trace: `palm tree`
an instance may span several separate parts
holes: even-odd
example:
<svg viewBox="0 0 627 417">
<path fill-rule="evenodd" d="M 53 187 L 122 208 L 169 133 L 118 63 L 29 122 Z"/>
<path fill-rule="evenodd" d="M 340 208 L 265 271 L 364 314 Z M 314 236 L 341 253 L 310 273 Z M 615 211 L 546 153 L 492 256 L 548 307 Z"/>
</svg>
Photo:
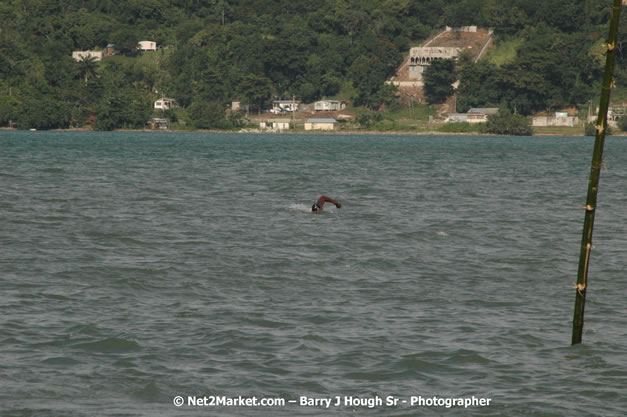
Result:
<svg viewBox="0 0 627 417">
<path fill-rule="evenodd" d="M 92 56 L 87 55 L 82 57 L 78 62 L 79 66 L 79 71 L 81 75 L 85 80 L 87 84 L 89 76 L 92 76 L 96 74 L 97 63 L 97 59 Z"/>
</svg>

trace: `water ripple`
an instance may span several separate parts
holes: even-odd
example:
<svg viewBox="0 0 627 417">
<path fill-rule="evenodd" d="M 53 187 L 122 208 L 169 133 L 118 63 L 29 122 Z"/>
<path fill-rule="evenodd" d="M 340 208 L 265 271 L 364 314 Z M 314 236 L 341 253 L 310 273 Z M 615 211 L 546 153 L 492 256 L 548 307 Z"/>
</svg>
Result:
<svg viewBox="0 0 627 417">
<path fill-rule="evenodd" d="M 584 138 L 546 138 L 268 135 L 20 132 L 0 132 L 0 284 L 4 293 L 0 302 L 0 403 L 6 416 L 173 416 L 196 412 L 172 406 L 174 395 L 277 396 L 281 398 L 392 395 L 492 397 L 492 406 L 452 410 L 403 407 L 330 407 L 225 408 L 195 411 L 209 415 L 250 416 L 440 415 L 505 416 L 621 416 L 626 408 L 627 317 L 622 286 L 627 239 L 624 182 L 627 177 L 627 143 L 609 138 L 595 228 L 583 346 L 569 346 L 575 280 L 591 142 Z M 326 205 L 323 214 L 311 215 L 310 206 L 322 193 L 341 200 L 342 209 Z"/>
</svg>

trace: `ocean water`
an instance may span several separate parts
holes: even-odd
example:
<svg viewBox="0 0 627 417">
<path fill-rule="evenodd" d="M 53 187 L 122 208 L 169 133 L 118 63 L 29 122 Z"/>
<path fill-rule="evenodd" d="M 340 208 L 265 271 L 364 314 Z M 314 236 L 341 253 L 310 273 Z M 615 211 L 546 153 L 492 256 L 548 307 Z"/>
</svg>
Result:
<svg viewBox="0 0 627 417">
<path fill-rule="evenodd" d="M 624 416 L 627 409 L 627 257 L 627 141 L 623 138 L 607 138 L 593 242 L 583 344 L 570 347 L 574 292 L 593 139 L 580 137 L 534 137 L 279 135 L 191 133 L 1 132 L 0 142 L 0 416 Z M 342 209 L 327 204 L 322 214 L 311 214 L 310 205 L 322 194 L 339 199 Z M 446 399 L 474 397 L 490 404 L 447 407 Z M 249 405 L 252 400 L 275 401 L 275 406 Z"/>
</svg>

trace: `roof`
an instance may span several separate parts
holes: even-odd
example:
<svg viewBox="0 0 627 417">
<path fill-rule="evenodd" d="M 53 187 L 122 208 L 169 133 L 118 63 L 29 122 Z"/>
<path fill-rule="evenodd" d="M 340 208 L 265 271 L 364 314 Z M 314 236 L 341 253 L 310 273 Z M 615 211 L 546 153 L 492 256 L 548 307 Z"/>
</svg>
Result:
<svg viewBox="0 0 627 417">
<path fill-rule="evenodd" d="M 287 123 L 291 122 L 291 119 L 285 118 L 279 118 L 275 119 L 269 119 L 268 122 L 277 123 Z"/>
<path fill-rule="evenodd" d="M 325 102 L 334 103 L 338 103 L 341 101 L 337 100 L 330 100 L 325 99 L 317 101 L 317 103 Z"/>
<path fill-rule="evenodd" d="M 498 113 L 500 109 L 498 108 L 470 108 L 467 113 L 470 114 L 483 114 L 490 115 Z"/>
<path fill-rule="evenodd" d="M 337 120 L 332 118 L 309 118 L 311 119 L 307 119 L 306 123 L 337 123 Z"/>
</svg>

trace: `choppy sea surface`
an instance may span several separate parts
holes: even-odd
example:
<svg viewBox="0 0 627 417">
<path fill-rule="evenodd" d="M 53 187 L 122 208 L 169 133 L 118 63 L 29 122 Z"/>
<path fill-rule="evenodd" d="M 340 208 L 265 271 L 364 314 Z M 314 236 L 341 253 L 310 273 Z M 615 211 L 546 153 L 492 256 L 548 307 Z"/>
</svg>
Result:
<svg viewBox="0 0 627 417">
<path fill-rule="evenodd" d="M 627 139 L 608 137 L 599 193 L 582 345 L 570 346 L 576 276 L 593 139 L 581 137 L 534 137 L 279 135 L 191 133 L 1 132 L 0 144 L 0 415 L 14 416 L 624 416 L 627 409 Z M 446 408 L 445 398 L 490 398 L 490 405 Z M 328 203 L 321 215 L 309 212 L 312 204 L 322 193 L 343 202 L 341 210 Z M 244 405 L 253 398 L 283 400 L 285 404 L 268 407 Z M 301 405 L 302 398 L 331 400 L 331 404 Z M 412 397 L 433 400 L 432 405 L 410 404 Z M 215 405 L 189 405 L 195 396 Z M 381 398 L 384 404 L 366 403 Z"/>
</svg>

